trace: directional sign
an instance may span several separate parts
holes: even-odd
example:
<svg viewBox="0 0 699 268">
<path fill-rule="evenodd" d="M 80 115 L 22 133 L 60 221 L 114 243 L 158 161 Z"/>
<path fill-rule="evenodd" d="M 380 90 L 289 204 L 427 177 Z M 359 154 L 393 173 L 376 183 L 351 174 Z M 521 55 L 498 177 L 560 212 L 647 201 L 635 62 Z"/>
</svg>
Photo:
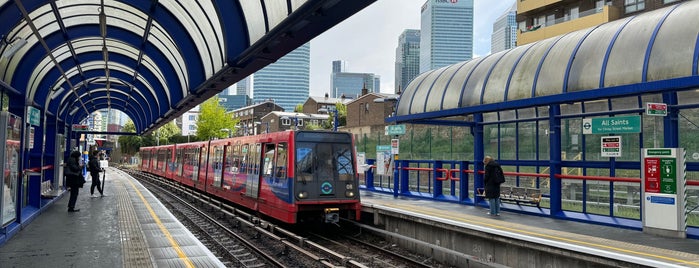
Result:
<svg viewBox="0 0 699 268">
<path fill-rule="evenodd" d="M 391 125 L 385 126 L 385 135 L 401 135 L 405 134 L 406 130 L 406 125 L 402 124 L 398 125 Z"/>
<path fill-rule="evenodd" d="M 667 116 L 667 104 L 663 103 L 646 103 L 646 115 L 653 116 Z"/>
<path fill-rule="evenodd" d="M 620 157 L 622 152 L 621 147 L 621 136 L 604 136 L 606 137 L 601 137 L 601 156 L 604 157 Z"/>
<path fill-rule="evenodd" d="M 634 133 L 641 133 L 641 116 L 635 115 L 637 116 L 623 116 L 599 118 L 586 118 L 582 120 L 583 134 L 601 134 Z"/>
</svg>

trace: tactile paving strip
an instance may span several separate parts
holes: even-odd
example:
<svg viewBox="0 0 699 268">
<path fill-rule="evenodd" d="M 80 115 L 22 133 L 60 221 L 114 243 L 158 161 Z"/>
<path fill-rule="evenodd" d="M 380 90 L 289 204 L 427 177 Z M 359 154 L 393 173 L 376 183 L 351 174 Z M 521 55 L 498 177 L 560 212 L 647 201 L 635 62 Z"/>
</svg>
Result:
<svg viewBox="0 0 699 268">
<path fill-rule="evenodd" d="M 117 202 L 119 217 L 119 223 L 121 232 L 120 235 L 122 243 L 123 259 L 123 264 L 125 268 L 142 268 L 153 267 L 153 262 L 147 244 L 144 233 L 141 229 L 137 215 L 128 193 L 125 187 L 123 179 L 114 180 L 117 191 Z"/>
</svg>

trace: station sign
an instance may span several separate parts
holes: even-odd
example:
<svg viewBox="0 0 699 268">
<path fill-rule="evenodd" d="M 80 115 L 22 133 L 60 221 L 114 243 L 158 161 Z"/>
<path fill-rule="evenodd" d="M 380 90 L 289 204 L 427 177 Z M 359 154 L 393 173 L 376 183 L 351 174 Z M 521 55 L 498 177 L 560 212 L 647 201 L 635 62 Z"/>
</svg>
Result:
<svg viewBox="0 0 699 268">
<path fill-rule="evenodd" d="M 667 113 L 668 109 L 667 104 L 663 103 L 646 103 L 646 115 L 653 116 L 667 116 Z"/>
<path fill-rule="evenodd" d="M 389 125 L 385 126 L 385 135 L 404 135 L 406 131 L 406 125 L 402 124 L 398 125 Z"/>
<path fill-rule="evenodd" d="M 621 143 L 621 136 L 605 136 L 601 138 L 601 157 L 621 157 L 622 148 Z"/>
<path fill-rule="evenodd" d="M 27 112 L 28 114 L 27 119 L 27 123 L 34 126 L 40 126 L 40 120 L 41 114 L 40 110 L 35 108 L 31 106 L 27 106 Z"/>
<path fill-rule="evenodd" d="M 86 131 L 88 130 L 88 126 L 87 125 L 77 124 L 73 124 L 72 127 L 72 131 Z"/>
<path fill-rule="evenodd" d="M 615 117 L 593 118 L 586 118 L 582 120 L 582 124 L 583 134 L 606 134 L 629 133 L 641 133 L 641 116 L 636 115 L 634 116 L 619 116 Z"/>
</svg>

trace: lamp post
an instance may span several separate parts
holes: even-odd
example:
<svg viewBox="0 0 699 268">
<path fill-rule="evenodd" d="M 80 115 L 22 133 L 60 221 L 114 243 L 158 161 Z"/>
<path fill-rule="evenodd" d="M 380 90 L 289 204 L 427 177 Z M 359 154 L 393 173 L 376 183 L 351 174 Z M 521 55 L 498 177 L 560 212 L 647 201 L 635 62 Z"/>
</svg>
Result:
<svg viewBox="0 0 699 268">
<path fill-rule="evenodd" d="M 317 111 L 323 113 L 333 112 L 333 131 L 336 132 L 337 132 L 339 123 L 339 111 L 336 109 L 332 109 L 330 110 L 326 108 L 322 108 Z"/>
<path fill-rule="evenodd" d="M 220 130 L 220 131 L 225 132 L 227 132 L 227 137 L 230 138 L 232 133 L 231 129 L 225 128 L 221 129 Z"/>
</svg>

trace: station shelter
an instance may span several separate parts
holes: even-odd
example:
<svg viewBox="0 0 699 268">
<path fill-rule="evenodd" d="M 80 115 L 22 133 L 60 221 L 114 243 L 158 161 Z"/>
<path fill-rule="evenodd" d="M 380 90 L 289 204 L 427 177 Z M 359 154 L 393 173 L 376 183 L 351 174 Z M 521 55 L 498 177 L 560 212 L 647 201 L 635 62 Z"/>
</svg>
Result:
<svg viewBox="0 0 699 268">
<path fill-rule="evenodd" d="M 690 1 L 570 33 L 422 73 L 409 84 L 397 103 L 394 117 L 387 118 L 387 123 L 441 125 L 468 128 L 471 134 L 468 141 L 474 152 L 465 159 L 456 159 L 465 165 L 434 181 L 435 197 L 475 204 L 485 201 L 477 195 L 477 188 L 482 188 L 483 157 L 490 155 L 504 167 L 510 186 L 540 189 L 543 194 L 542 208 L 521 208 L 522 211 L 563 218 L 622 226 L 638 226 L 645 203 L 644 193 L 675 194 L 679 199 L 652 198 L 653 202 L 675 202 L 690 225 L 699 226 L 696 207 L 699 185 L 699 19 L 699 1 Z M 685 159 L 681 165 L 673 166 L 672 174 L 683 178 L 661 178 L 658 184 L 644 181 L 659 178 L 643 169 L 651 162 L 643 162 L 648 148 L 680 148 L 687 153 L 676 157 Z M 409 194 L 414 187 L 401 177 L 394 189 L 400 194 Z M 452 194 L 442 192 L 449 184 L 444 177 L 462 180 L 451 184 Z M 673 188 L 663 181 L 672 179 L 671 183 L 687 183 Z"/>
</svg>

